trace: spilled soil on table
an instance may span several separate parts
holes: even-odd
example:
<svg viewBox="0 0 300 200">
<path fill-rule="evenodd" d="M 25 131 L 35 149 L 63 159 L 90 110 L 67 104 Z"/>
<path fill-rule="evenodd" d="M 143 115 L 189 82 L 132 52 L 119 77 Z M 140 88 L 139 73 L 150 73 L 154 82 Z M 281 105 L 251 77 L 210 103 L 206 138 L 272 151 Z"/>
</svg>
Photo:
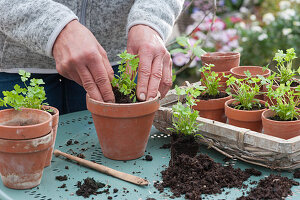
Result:
<svg viewBox="0 0 300 200">
<path fill-rule="evenodd" d="M 161 182 L 155 182 L 154 186 L 158 189 L 161 194 L 165 188 L 169 188 L 172 193 L 171 199 L 184 195 L 185 199 L 198 200 L 202 199 L 200 195 L 207 194 L 205 195 L 219 194 L 223 192 L 225 188 L 234 188 L 245 189 L 249 187 L 247 186 L 257 184 L 257 186 L 253 187 L 247 194 L 247 196 L 243 196 L 237 199 L 242 200 L 271 199 L 281 199 L 291 194 L 291 187 L 295 185 L 299 185 L 299 183 L 295 181 L 279 175 L 271 175 L 268 177 L 259 181 L 259 184 L 255 181 L 248 183 L 243 183 L 251 176 L 262 176 L 261 172 L 253 168 L 242 170 L 239 168 L 233 168 L 231 165 L 227 166 L 217 163 L 211 158 L 208 155 L 202 154 L 195 156 L 189 152 L 189 149 L 193 149 L 194 145 L 191 138 L 187 140 L 175 138 L 171 138 L 171 159 L 167 168 L 161 172 L 162 178 Z M 185 151 L 178 152 L 174 146 L 179 141 L 184 146 L 181 142 L 186 140 L 188 144 L 192 144 L 191 147 L 185 146 Z M 294 176 L 298 176 L 297 172 Z"/>
</svg>

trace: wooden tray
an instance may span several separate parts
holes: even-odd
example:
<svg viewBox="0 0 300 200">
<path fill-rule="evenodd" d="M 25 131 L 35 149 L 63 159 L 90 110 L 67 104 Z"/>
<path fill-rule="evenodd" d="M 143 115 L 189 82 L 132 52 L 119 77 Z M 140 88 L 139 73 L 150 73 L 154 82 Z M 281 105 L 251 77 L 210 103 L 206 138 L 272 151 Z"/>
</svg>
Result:
<svg viewBox="0 0 300 200">
<path fill-rule="evenodd" d="M 300 167 L 300 136 L 295 137 L 287 140 L 267 135 L 246 129 L 204 118 L 198 116 L 197 121 L 202 124 L 200 132 L 206 139 L 199 138 L 200 142 L 231 158 L 235 158 L 253 164 L 272 169 L 283 170 L 288 170 L 295 169 Z M 170 90 L 164 99 L 161 100 L 161 105 L 154 118 L 154 126 L 160 131 L 167 134 L 172 133 L 167 128 L 172 126 L 172 105 L 176 104 L 178 99 L 175 90 Z M 184 96 L 180 97 L 180 101 L 184 101 Z M 200 84 L 200 81 L 192 84 Z"/>
</svg>

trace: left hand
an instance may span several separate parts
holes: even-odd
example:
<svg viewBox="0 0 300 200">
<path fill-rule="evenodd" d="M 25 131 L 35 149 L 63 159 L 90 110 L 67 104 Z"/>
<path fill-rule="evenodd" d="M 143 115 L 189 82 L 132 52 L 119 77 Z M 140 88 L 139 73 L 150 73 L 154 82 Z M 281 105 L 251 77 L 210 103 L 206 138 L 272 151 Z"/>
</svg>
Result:
<svg viewBox="0 0 300 200">
<path fill-rule="evenodd" d="M 156 97 L 158 90 L 161 94 L 161 99 L 165 96 L 172 85 L 172 61 L 170 55 L 165 46 L 163 41 L 157 32 L 148 26 L 144 25 L 134 25 L 130 30 L 128 34 L 127 49 L 128 53 L 134 54 L 138 54 L 140 59 L 138 71 L 137 92 L 137 96 L 139 100 L 143 101 L 151 99 Z"/>
</svg>

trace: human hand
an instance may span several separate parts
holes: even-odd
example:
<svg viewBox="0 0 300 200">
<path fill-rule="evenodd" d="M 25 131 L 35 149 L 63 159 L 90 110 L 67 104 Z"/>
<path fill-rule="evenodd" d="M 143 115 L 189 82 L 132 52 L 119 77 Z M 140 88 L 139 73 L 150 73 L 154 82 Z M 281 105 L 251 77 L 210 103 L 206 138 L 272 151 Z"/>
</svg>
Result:
<svg viewBox="0 0 300 200">
<path fill-rule="evenodd" d="M 92 99 L 107 102 L 114 102 L 115 100 L 110 81 L 113 79 L 114 73 L 108 59 L 105 51 L 90 31 L 76 20 L 74 20 L 65 26 L 55 41 L 53 48 L 53 55 L 56 62 L 56 68 L 59 74 L 69 79 L 73 80 L 84 87 L 84 88 Z"/>
<path fill-rule="evenodd" d="M 145 25 L 134 25 L 130 30 L 128 34 L 127 51 L 132 54 L 138 54 L 140 59 L 138 72 L 137 91 L 137 95 L 138 99 L 143 101 L 151 99 L 156 97 L 158 90 L 161 94 L 162 99 L 171 87 L 172 85 L 172 63 L 170 55 L 166 48 L 162 40 L 157 32 L 151 28 Z"/>
</svg>

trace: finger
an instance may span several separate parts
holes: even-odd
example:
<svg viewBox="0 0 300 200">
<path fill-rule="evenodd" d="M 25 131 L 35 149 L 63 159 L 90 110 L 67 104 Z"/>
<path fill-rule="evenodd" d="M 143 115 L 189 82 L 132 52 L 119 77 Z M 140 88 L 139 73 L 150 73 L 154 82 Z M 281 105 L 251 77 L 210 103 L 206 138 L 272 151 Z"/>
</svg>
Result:
<svg viewBox="0 0 300 200">
<path fill-rule="evenodd" d="M 98 45 L 98 48 L 101 55 L 102 56 L 104 65 L 108 75 L 110 81 L 112 81 L 114 76 L 114 72 L 110 63 L 109 62 L 106 51 L 101 47 L 103 46 Z"/>
<path fill-rule="evenodd" d="M 90 72 L 86 66 L 84 66 L 76 68 L 78 74 L 79 74 L 82 84 L 82 85 L 92 99 L 94 99 L 103 102 L 103 99 L 99 90 Z"/>
<path fill-rule="evenodd" d="M 106 71 L 103 59 L 100 55 L 101 54 L 94 54 L 96 55 L 92 55 L 88 60 L 89 60 L 88 68 L 91 74 L 96 85 L 97 85 L 98 91 L 100 91 L 101 96 L 104 102 L 115 102 L 115 100 L 111 85 L 107 71 Z"/>
<path fill-rule="evenodd" d="M 77 83 L 82 86 L 82 83 L 80 78 L 77 72 L 70 74 L 72 73 L 67 73 L 63 70 L 61 70 L 68 67 L 65 66 L 64 68 L 62 65 L 58 64 L 56 64 L 56 68 L 59 74 L 64 77 L 71 80 L 75 81 Z"/>
<path fill-rule="evenodd" d="M 147 100 L 155 98 L 157 94 L 161 80 L 162 76 L 163 60 L 163 56 L 157 56 L 154 60 L 152 65 L 150 78 L 149 81 L 147 95 Z"/>
<path fill-rule="evenodd" d="M 151 72 L 151 67 L 153 59 L 153 55 L 151 53 L 140 51 L 139 54 L 140 61 L 139 64 L 138 72 L 137 91 L 137 96 L 140 101 L 145 101 L 147 96 L 148 86 L 149 81 Z"/>
<path fill-rule="evenodd" d="M 167 93 L 172 86 L 172 61 L 168 53 L 164 58 L 162 74 L 162 79 L 160 83 L 159 90 L 159 91 L 161 94 L 161 98 L 164 98 Z"/>
</svg>

